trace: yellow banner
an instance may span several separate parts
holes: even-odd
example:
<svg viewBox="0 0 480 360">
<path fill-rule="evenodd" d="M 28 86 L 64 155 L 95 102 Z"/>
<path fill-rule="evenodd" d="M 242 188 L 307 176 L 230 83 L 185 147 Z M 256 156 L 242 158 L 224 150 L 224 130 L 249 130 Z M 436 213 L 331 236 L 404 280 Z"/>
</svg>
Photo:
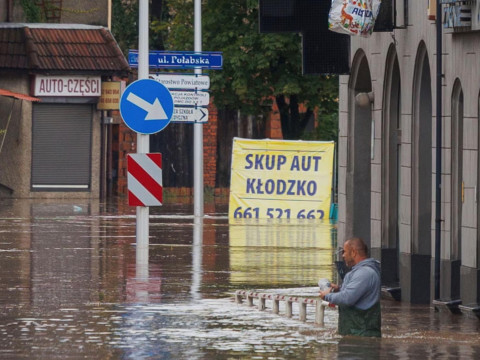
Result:
<svg viewBox="0 0 480 360">
<path fill-rule="evenodd" d="M 229 219 L 249 218 L 310 219 L 328 219 L 329 215 L 331 199 L 334 149 L 334 142 L 268 140 L 256 140 L 235 138 L 232 151 L 232 164 L 229 207 Z"/>
</svg>

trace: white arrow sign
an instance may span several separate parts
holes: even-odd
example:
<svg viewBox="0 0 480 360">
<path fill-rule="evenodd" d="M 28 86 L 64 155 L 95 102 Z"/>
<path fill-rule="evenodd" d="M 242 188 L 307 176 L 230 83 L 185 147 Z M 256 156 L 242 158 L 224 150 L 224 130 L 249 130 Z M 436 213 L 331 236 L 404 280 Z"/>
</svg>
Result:
<svg viewBox="0 0 480 360">
<path fill-rule="evenodd" d="M 128 94 L 128 95 L 126 100 L 146 111 L 147 113 L 145 120 L 162 120 L 169 119 L 158 99 L 157 97 L 152 105 L 132 92 Z"/>
<path fill-rule="evenodd" d="M 169 89 L 201 90 L 208 90 L 210 86 L 210 77 L 205 75 L 185 74 L 150 74 L 148 78 L 158 81 L 162 84 Z"/>
<path fill-rule="evenodd" d="M 208 106 L 210 96 L 208 92 L 181 91 L 173 90 L 172 89 L 171 93 L 173 100 L 175 106 Z"/>
<path fill-rule="evenodd" d="M 171 121 L 174 122 L 192 123 L 207 122 L 208 120 L 208 110 L 204 108 L 194 108 L 178 107 L 174 107 L 173 115 L 172 116 Z"/>
</svg>

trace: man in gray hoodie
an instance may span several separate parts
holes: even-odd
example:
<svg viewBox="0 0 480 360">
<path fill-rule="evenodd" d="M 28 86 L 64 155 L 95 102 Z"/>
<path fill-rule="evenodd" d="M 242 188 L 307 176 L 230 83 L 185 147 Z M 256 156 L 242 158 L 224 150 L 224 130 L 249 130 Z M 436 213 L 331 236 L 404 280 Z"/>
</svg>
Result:
<svg viewBox="0 0 480 360">
<path fill-rule="evenodd" d="M 338 332 L 342 335 L 351 335 L 381 337 L 381 321 L 380 298 L 381 285 L 380 270 L 380 263 L 376 260 L 368 257 L 368 249 L 364 241 L 359 238 L 351 238 L 344 243 L 343 256 L 346 265 L 352 269 L 346 274 L 342 286 L 332 284 L 330 288 L 320 292 L 320 297 L 325 300 L 333 304 L 338 305 L 339 311 L 339 317 Z"/>
</svg>

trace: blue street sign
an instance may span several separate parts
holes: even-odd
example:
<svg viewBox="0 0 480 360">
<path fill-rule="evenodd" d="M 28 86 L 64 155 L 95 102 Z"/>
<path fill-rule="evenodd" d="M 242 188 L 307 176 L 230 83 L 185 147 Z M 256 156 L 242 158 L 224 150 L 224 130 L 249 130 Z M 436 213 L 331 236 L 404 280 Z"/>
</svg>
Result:
<svg viewBox="0 0 480 360">
<path fill-rule="evenodd" d="M 145 134 L 152 134 L 163 130 L 169 123 L 173 114 L 174 105 L 172 96 L 167 88 L 158 81 L 149 79 L 141 79 L 130 84 L 125 90 L 120 100 L 120 113 L 126 125 L 135 132 Z"/>
<path fill-rule="evenodd" d="M 213 70 L 218 69 L 222 69 L 223 61 L 222 52 L 187 52 L 179 51 L 175 52 L 161 51 L 149 51 L 149 68 L 165 68 L 188 69 L 200 68 Z M 128 59 L 130 67 L 138 67 L 138 50 L 129 50 Z"/>
</svg>

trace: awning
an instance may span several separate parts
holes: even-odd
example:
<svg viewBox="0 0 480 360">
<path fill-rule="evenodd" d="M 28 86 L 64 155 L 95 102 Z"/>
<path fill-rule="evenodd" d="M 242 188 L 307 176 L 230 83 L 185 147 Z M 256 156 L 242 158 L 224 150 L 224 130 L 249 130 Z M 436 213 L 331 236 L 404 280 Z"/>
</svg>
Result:
<svg viewBox="0 0 480 360">
<path fill-rule="evenodd" d="M 32 97 L 28 95 L 20 93 L 13 92 L 5 89 L 0 89 L 0 95 L 14 98 L 34 102 L 40 101 L 40 99 L 38 98 Z"/>
</svg>

